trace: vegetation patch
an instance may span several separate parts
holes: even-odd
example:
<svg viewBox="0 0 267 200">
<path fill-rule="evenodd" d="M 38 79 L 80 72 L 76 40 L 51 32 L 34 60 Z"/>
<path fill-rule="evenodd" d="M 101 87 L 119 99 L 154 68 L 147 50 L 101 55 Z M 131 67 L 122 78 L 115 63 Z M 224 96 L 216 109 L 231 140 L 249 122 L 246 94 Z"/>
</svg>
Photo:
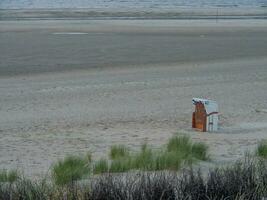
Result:
<svg viewBox="0 0 267 200">
<path fill-rule="evenodd" d="M 99 177 L 93 185 L 94 194 L 102 199 L 109 199 L 104 197 L 107 196 L 122 199 L 149 199 L 192 199 L 207 200 L 211 199 L 216 200 L 228 199 L 233 200 L 243 200 L 247 199 L 254 200 L 260 200 L 267 195 L 266 180 L 267 182 L 267 164 L 264 162 L 248 158 L 238 162 L 228 167 L 212 169 L 207 174 L 203 175 L 200 170 L 187 170 L 183 171 L 177 175 L 177 173 L 167 172 L 146 172 L 134 174 L 113 175 L 109 174 Z M 105 190 L 100 191 L 96 189 L 100 186 Z"/>
<path fill-rule="evenodd" d="M 114 145 L 112 146 L 111 146 L 109 155 L 111 160 L 123 158 L 129 155 L 129 150 L 123 145 Z"/>
<path fill-rule="evenodd" d="M 93 170 L 94 174 L 98 174 L 105 173 L 109 171 L 109 164 L 107 159 L 103 159 L 103 158 L 97 161 L 96 162 L 94 165 L 94 166 Z"/>
<path fill-rule="evenodd" d="M 169 199 L 185 200 L 189 199 L 208 200 L 243 200 L 247 199 L 252 200 L 261 200 L 267 197 L 267 159 L 255 159 L 247 158 L 226 167 L 211 169 L 204 174 L 199 170 L 188 169 L 182 170 L 178 173 L 170 171 L 146 172 L 108 173 L 97 176 L 87 181 L 72 185 L 67 184 L 65 187 L 55 187 L 51 181 L 44 180 L 35 182 L 24 178 L 17 179 L 13 184 L 7 184 L 0 181 L 0 199 L 26 200 L 31 199 L 53 200 L 62 199 L 89 200 L 100 200 L 119 199 L 123 200 L 134 199 L 146 200 Z"/>
<path fill-rule="evenodd" d="M 162 146 L 160 149 L 154 150 L 146 144 L 142 145 L 139 151 L 135 152 L 130 152 L 126 147 L 122 145 L 112 146 L 109 155 L 111 159 L 110 163 L 107 159 L 102 159 L 98 161 L 94 164 L 94 173 L 96 174 L 112 172 L 126 172 L 132 170 L 152 171 L 165 170 L 179 170 L 182 165 L 191 163 L 200 160 L 208 160 L 208 153 L 207 155 L 208 147 L 203 143 L 196 143 L 192 142 L 190 138 L 185 136 L 174 136 L 169 140 L 167 144 Z"/>
<path fill-rule="evenodd" d="M 256 152 L 257 150 L 256 154 L 261 157 L 266 159 L 267 157 L 267 140 L 265 140 L 261 142 L 258 146 Z"/>
<path fill-rule="evenodd" d="M 131 151 L 126 147 L 122 145 L 112 146 L 109 153 L 109 159 L 105 158 L 93 161 L 91 153 L 83 157 L 77 156 L 68 156 L 54 164 L 51 169 L 51 180 L 44 180 L 36 182 L 27 179 L 23 177 L 19 178 L 17 171 L 0 171 L 0 199 L 51 199 L 119 199 L 157 199 L 158 195 L 168 199 L 172 196 L 176 186 L 172 184 L 171 180 L 177 179 L 175 172 L 172 177 L 165 174 L 157 176 L 164 171 L 175 171 L 180 170 L 181 166 L 199 160 L 205 160 L 208 158 L 207 153 L 208 148 L 202 143 L 193 143 L 190 138 L 183 136 L 174 136 L 164 145 L 157 149 L 153 149 L 147 144 L 143 144 L 138 151 Z M 100 174 L 93 179 L 86 179 L 91 174 Z M 124 177 L 118 176 L 123 172 Z M 139 175 L 135 177 L 137 169 Z M 145 196 L 138 196 L 138 192 Z M 99 180 L 97 177 L 101 177 Z"/>
<path fill-rule="evenodd" d="M 59 161 L 53 166 L 52 171 L 52 177 L 56 185 L 63 185 L 72 184 L 76 181 L 81 179 L 86 176 L 90 174 L 90 164 L 88 160 L 84 158 L 76 156 L 68 156 L 62 160 Z"/>
<path fill-rule="evenodd" d="M 16 181 L 19 177 L 19 173 L 15 170 L 0 170 L 0 182 L 12 183 Z"/>
</svg>

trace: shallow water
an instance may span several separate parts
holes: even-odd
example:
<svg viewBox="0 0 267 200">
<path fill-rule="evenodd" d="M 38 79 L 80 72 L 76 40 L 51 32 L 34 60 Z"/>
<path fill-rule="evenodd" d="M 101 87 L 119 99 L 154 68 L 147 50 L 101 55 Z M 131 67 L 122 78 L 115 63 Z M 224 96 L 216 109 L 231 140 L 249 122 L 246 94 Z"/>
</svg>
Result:
<svg viewBox="0 0 267 200">
<path fill-rule="evenodd" d="M 102 9 L 147 9 L 145 10 L 154 9 L 164 9 L 187 8 L 202 8 L 225 7 L 267 7 L 267 0 L 0 0 L 0 9 L 17 8 L 79 8 Z"/>
</svg>

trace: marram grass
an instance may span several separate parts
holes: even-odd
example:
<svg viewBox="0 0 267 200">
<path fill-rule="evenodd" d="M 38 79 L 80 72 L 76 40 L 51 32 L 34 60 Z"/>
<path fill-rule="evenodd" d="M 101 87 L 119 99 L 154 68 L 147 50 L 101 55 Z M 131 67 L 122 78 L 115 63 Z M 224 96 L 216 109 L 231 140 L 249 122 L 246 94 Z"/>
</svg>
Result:
<svg viewBox="0 0 267 200">
<path fill-rule="evenodd" d="M 121 145 L 112 146 L 109 155 L 111 159 L 110 162 L 106 159 L 102 159 L 95 162 L 94 167 L 94 174 L 98 174 L 112 172 L 126 172 L 132 170 L 150 171 L 167 170 L 172 170 L 176 171 L 180 169 L 182 165 L 186 164 L 190 164 L 194 161 L 201 160 L 208 160 L 208 147 L 203 143 L 196 143 L 192 142 L 190 138 L 185 136 L 175 136 L 170 139 L 166 145 L 163 145 L 160 149 L 154 150 L 147 144 L 142 145 L 139 151 L 135 152 L 130 152 L 125 146 Z"/>
<path fill-rule="evenodd" d="M 86 176 L 90 174 L 90 164 L 88 160 L 82 157 L 76 156 L 68 156 L 62 160 L 59 160 L 52 168 L 52 177 L 56 185 L 63 185 L 72 184 L 76 181 L 81 179 Z"/>
<path fill-rule="evenodd" d="M 260 200 L 267 198 L 267 160 L 263 159 L 255 159 L 248 158 L 240 161 L 223 168 L 212 168 L 203 174 L 200 170 L 190 168 L 177 173 L 169 171 L 146 172 L 110 173 L 100 175 L 79 184 L 69 185 L 69 184 L 64 187 L 55 187 L 53 183 L 49 180 L 45 180 L 37 181 L 29 180 L 24 177 L 18 179 L 11 184 L 0 182 L 0 200 L 12 199 L 13 200 L 33 200 L 37 199 L 48 200 L 68 199 L 83 200 L 100 200 L 119 199 L 123 200 L 134 199 L 146 200 L 163 199 L 191 200 L 195 199 L 202 200 Z"/>
<path fill-rule="evenodd" d="M 119 159 L 125 157 L 129 155 L 129 150 L 125 147 L 127 146 L 121 145 L 114 145 L 112 146 L 111 146 L 109 155 L 110 159 L 114 160 L 115 159 Z"/>
<path fill-rule="evenodd" d="M 267 158 L 267 140 L 265 140 L 261 142 L 257 147 L 256 153 L 259 157 L 266 158 Z"/>
<path fill-rule="evenodd" d="M 142 146 L 138 152 L 129 152 L 129 156 L 123 156 L 113 160 L 101 159 L 97 161 L 93 168 L 91 161 L 91 155 L 86 157 L 68 156 L 54 165 L 51 171 L 54 173 L 58 171 L 57 176 L 61 182 L 55 182 L 55 176 L 52 176 L 54 182 L 48 179 L 37 181 L 33 181 L 22 176 L 18 178 L 15 171 L 0 171 L 0 200 L 10 199 L 19 200 L 38 199 L 47 200 L 66 199 L 89 200 L 98 200 L 119 199 L 123 200 L 132 199 L 176 199 L 180 200 L 184 199 L 215 200 L 261 200 L 267 197 L 267 160 L 254 158 L 248 155 L 243 159 L 226 167 L 213 168 L 203 173 L 199 170 L 188 168 L 177 173 L 176 172 L 185 161 L 192 158 L 197 159 L 208 158 L 204 152 L 208 149 L 200 143 L 195 143 L 185 138 L 172 138 L 169 142 L 160 149 L 154 150 L 146 144 Z M 97 165 L 99 175 L 78 184 L 72 184 L 79 180 L 95 169 Z M 136 173 L 135 171 L 127 172 L 131 169 L 142 169 Z M 110 173 L 100 174 L 103 172 L 125 172 L 127 173 Z"/>
<path fill-rule="evenodd" d="M 98 174 L 105 173 L 109 171 L 109 164 L 107 159 L 102 158 L 102 159 L 99 160 L 94 163 L 94 165 L 93 170 L 94 174 Z"/>
<path fill-rule="evenodd" d="M 193 143 L 190 138 L 186 136 L 182 136 L 178 137 L 179 136 L 173 136 L 168 142 L 167 147 L 167 151 L 170 152 L 175 152 L 185 159 L 194 158 L 192 159 L 203 160 L 208 160 L 209 157 L 207 151 L 208 153 L 208 147 L 206 144 L 199 142 Z"/>
<path fill-rule="evenodd" d="M 19 177 L 19 173 L 15 170 L 0 170 L 0 182 L 12 183 L 16 181 Z"/>
</svg>

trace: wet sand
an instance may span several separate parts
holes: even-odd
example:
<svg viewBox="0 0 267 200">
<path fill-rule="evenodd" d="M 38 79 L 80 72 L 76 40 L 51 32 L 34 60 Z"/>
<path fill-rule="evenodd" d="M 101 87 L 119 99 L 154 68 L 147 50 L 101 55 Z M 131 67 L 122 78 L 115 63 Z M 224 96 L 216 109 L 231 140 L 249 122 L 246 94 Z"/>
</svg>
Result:
<svg viewBox="0 0 267 200">
<path fill-rule="evenodd" d="M 238 20 L 233 22 L 230 20 L 222 20 L 217 23 L 213 20 L 132 20 L 95 20 L 74 21 L 60 20 L 58 21 L 4 21 L 0 22 L 0 47 L 0 76 L 9 75 L 25 74 L 74 70 L 81 69 L 121 67 L 125 68 L 125 66 L 167 63 L 195 63 L 216 60 L 256 57 L 266 56 L 267 48 L 267 37 L 266 20 Z M 69 34 L 71 33 L 81 33 L 79 34 Z"/>
<path fill-rule="evenodd" d="M 267 89 L 267 30 L 266 21 L 262 20 L 234 21 L 188 20 L 165 20 L 109 21 L 0 21 L 0 153 L 0 168 L 17 168 L 32 176 L 38 176 L 46 173 L 51 163 L 68 154 L 81 154 L 91 151 L 96 158 L 106 155 L 109 146 L 115 143 L 123 143 L 135 149 L 145 141 L 156 147 L 164 142 L 175 133 L 180 132 L 191 135 L 194 140 L 206 142 L 211 148 L 212 163 L 221 163 L 234 160 L 242 156 L 246 150 L 253 150 L 259 140 L 267 138 Z M 216 100 L 219 104 L 220 112 L 220 131 L 216 133 L 199 133 L 191 130 L 192 97 L 204 97 Z"/>
</svg>

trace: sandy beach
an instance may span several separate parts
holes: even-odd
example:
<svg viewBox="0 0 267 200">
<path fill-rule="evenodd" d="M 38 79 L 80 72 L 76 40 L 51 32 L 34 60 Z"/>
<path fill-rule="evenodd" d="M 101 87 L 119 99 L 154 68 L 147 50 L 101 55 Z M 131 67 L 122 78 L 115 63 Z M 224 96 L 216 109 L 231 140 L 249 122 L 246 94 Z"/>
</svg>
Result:
<svg viewBox="0 0 267 200">
<path fill-rule="evenodd" d="M 156 148 L 177 132 L 188 134 L 196 141 L 202 141 L 210 145 L 211 163 L 219 164 L 238 159 L 248 150 L 253 151 L 258 141 L 267 138 L 267 20 L 93 20 L 35 20 L 33 21 L 0 21 L 0 168 L 18 169 L 33 177 L 46 174 L 52 163 L 68 154 L 83 154 L 90 151 L 96 157 L 105 156 L 109 147 L 113 144 L 127 144 L 134 150 L 146 141 Z M 218 133 L 200 133 L 191 130 L 191 114 L 194 108 L 191 101 L 193 97 L 209 98 L 218 101 L 220 114 L 220 129 Z"/>
</svg>

